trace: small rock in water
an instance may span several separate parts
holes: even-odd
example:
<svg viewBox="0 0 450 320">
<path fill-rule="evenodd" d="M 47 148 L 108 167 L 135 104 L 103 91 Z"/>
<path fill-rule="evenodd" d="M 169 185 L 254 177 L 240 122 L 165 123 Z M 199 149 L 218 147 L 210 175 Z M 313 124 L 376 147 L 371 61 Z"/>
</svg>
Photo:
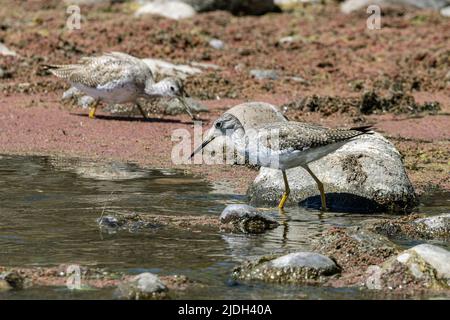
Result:
<svg viewBox="0 0 450 320">
<path fill-rule="evenodd" d="M 103 216 L 97 220 L 97 222 L 101 230 L 110 233 L 114 233 L 119 230 L 126 230 L 130 232 L 135 232 L 141 230 L 152 229 L 160 227 L 160 225 L 156 224 L 146 221 L 136 213 L 117 213 L 113 215 L 107 215 Z"/>
<path fill-rule="evenodd" d="M 13 289 L 10 285 L 6 280 L 1 280 L 0 278 L 0 293 L 6 291 L 12 290 Z"/>
<path fill-rule="evenodd" d="M 158 276 L 148 272 L 146 273 L 142 273 L 128 281 L 120 284 L 118 288 L 118 296 L 123 299 L 136 300 L 155 300 L 166 299 L 167 295 L 168 289 L 164 283 L 160 280 Z"/>
<path fill-rule="evenodd" d="M 260 280 L 268 282 L 287 283 L 298 283 L 317 282 L 322 280 L 326 277 L 338 273 L 340 270 L 333 260 L 328 257 L 318 253 L 312 252 L 295 252 L 279 257 L 263 257 L 255 261 L 246 262 L 233 270 L 233 276 L 238 279 L 245 280 Z"/>
<path fill-rule="evenodd" d="M 250 75 L 254 78 L 259 80 L 268 79 L 273 80 L 277 80 L 279 76 L 277 71 L 273 70 L 266 70 L 254 69 L 250 71 Z"/>
<path fill-rule="evenodd" d="M 185 114 L 186 110 L 182 103 L 177 99 L 170 99 L 172 100 L 168 101 L 166 105 L 164 110 L 165 114 L 172 115 Z M 202 112 L 208 112 L 208 108 L 197 101 L 191 98 L 188 98 L 184 100 L 186 101 L 186 102 L 190 107 L 193 113 L 196 114 Z"/>
<path fill-rule="evenodd" d="M 24 279 L 19 273 L 15 271 L 10 271 L 12 272 L 7 272 L 0 274 L 0 287 L 2 287 L 6 290 L 8 287 L 6 284 L 8 284 L 10 288 L 15 289 L 23 289 L 25 280 Z M 1 292 L 1 288 L 0 289 Z"/>
<path fill-rule="evenodd" d="M 120 227 L 122 225 L 116 217 L 110 216 L 105 216 L 100 218 L 99 217 L 98 223 L 101 227 L 116 228 Z"/>
<path fill-rule="evenodd" d="M 261 233 L 267 230 L 276 228 L 279 224 L 275 219 L 266 214 L 260 212 L 255 208 L 251 206 L 240 204 L 233 204 L 227 206 L 223 211 L 220 216 L 220 220 L 222 224 L 226 224 L 231 225 L 235 229 L 247 233 Z"/>
<path fill-rule="evenodd" d="M 219 39 L 212 39 L 209 41 L 209 45 L 214 48 L 219 50 L 224 48 L 224 46 L 225 46 L 223 41 Z"/>
<path fill-rule="evenodd" d="M 370 289 L 403 289 L 407 287 L 411 289 L 448 289 L 450 285 L 450 252 L 440 247 L 428 244 L 420 244 L 391 258 L 379 266 L 371 266 L 367 271 L 366 286 Z"/>
</svg>

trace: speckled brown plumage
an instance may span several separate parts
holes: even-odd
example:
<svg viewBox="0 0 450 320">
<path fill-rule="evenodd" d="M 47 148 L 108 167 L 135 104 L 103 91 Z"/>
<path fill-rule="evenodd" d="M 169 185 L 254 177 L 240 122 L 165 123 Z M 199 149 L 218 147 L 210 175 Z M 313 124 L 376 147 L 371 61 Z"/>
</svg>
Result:
<svg viewBox="0 0 450 320">
<path fill-rule="evenodd" d="M 275 151 L 282 150 L 304 150 L 324 146 L 338 142 L 349 140 L 370 131 L 370 126 L 347 129 L 331 129 L 317 125 L 307 123 L 288 121 L 290 122 L 278 122 L 269 124 L 256 128 L 258 135 L 258 142 L 259 144 Z"/>
<path fill-rule="evenodd" d="M 153 79 L 153 75 L 150 69 L 142 60 L 126 54 L 118 52 L 112 52 L 96 57 L 82 57 L 77 64 L 59 65 L 47 65 L 46 67 L 56 76 L 64 79 L 73 83 L 81 84 L 88 87 L 94 88 L 105 85 L 113 81 L 133 81 L 137 87 L 145 88 L 146 81 Z"/>
</svg>

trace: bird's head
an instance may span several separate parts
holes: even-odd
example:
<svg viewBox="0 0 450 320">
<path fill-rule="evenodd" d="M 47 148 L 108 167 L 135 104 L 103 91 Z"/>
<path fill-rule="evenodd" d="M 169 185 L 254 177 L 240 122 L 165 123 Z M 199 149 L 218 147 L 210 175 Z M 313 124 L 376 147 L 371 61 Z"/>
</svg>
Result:
<svg viewBox="0 0 450 320">
<path fill-rule="evenodd" d="M 204 140 L 200 146 L 195 149 L 191 156 L 191 158 L 205 147 L 216 138 L 222 136 L 227 136 L 232 137 L 236 134 L 244 135 L 244 129 L 242 124 L 237 117 L 229 113 L 225 113 L 216 120 L 215 120 L 207 136 Z"/>
<path fill-rule="evenodd" d="M 162 90 L 162 95 L 165 96 L 173 98 L 183 98 L 188 97 L 188 96 L 184 89 L 184 85 L 181 79 L 177 78 L 175 78 L 169 77 L 171 78 L 166 78 L 161 81 L 158 83 L 160 86 Z"/>
<path fill-rule="evenodd" d="M 190 110 L 188 104 L 186 100 L 189 96 L 185 91 L 183 82 L 181 79 L 173 77 L 169 77 L 162 80 L 155 84 L 151 83 L 147 84 L 145 90 L 145 98 L 163 97 L 174 98 L 179 100 L 188 111 Z"/>
</svg>

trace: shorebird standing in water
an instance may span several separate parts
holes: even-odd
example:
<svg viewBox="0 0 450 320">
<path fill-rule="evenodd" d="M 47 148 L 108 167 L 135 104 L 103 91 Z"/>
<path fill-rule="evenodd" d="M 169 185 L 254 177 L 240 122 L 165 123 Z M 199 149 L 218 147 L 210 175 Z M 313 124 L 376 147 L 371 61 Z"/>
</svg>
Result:
<svg viewBox="0 0 450 320">
<path fill-rule="evenodd" d="M 290 193 L 286 170 L 300 166 L 306 170 L 315 181 L 320 192 L 322 210 L 326 210 L 326 201 L 323 184 L 311 170 L 308 164 L 321 158 L 335 151 L 352 139 L 361 135 L 371 133 L 371 126 L 365 126 L 348 129 L 331 129 L 312 124 L 291 121 L 266 124 L 256 128 L 250 132 L 246 132 L 240 121 L 233 115 L 225 113 L 213 123 L 213 128 L 200 146 L 195 149 L 190 158 L 219 136 L 228 136 L 233 142 L 237 152 L 249 158 L 252 163 L 260 166 L 274 168 L 281 170 L 285 187 L 285 191 L 278 206 L 282 210 Z"/>
<path fill-rule="evenodd" d="M 124 53 L 116 52 L 112 52 L 96 57 L 83 57 L 77 64 L 61 65 L 45 65 L 45 67 L 56 76 L 64 79 L 71 83 L 74 87 L 95 99 L 94 105 L 90 108 L 89 117 L 94 119 L 97 106 L 100 100 L 112 104 L 134 103 L 138 108 L 143 117 L 146 118 L 146 114 L 138 102 L 139 97 L 148 99 L 164 97 L 175 98 L 179 99 L 189 115 L 194 119 L 194 117 L 188 104 L 185 100 L 186 95 L 182 81 L 176 78 L 166 78 L 159 82 L 155 83 L 154 77 L 149 67 L 140 59 Z"/>
</svg>

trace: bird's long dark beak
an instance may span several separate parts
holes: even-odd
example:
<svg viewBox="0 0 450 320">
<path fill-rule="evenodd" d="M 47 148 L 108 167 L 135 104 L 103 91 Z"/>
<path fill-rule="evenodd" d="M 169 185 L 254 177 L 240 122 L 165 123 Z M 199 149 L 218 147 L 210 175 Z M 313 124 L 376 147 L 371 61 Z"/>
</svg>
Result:
<svg viewBox="0 0 450 320">
<path fill-rule="evenodd" d="M 215 139 L 215 136 L 212 136 L 204 140 L 201 145 L 194 150 L 194 151 L 189 158 L 190 161 L 194 156 L 196 154 L 200 151 L 207 145 Z"/>
<path fill-rule="evenodd" d="M 186 89 L 182 88 L 181 93 L 182 96 L 186 98 L 188 98 L 191 96 L 184 90 Z"/>
<path fill-rule="evenodd" d="M 178 98 L 178 99 L 184 107 L 189 115 L 192 119 L 196 119 L 195 118 L 189 105 L 187 101 L 186 100 L 187 95 L 186 94 L 184 90 L 184 88 L 182 93 Z"/>
</svg>

